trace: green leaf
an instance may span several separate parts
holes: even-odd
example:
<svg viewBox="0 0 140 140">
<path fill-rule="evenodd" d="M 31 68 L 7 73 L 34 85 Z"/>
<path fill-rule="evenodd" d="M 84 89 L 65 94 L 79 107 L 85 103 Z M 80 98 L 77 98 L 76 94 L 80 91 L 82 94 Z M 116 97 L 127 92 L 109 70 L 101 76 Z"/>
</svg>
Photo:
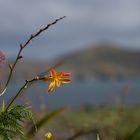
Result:
<svg viewBox="0 0 140 140">
<path fill-rule="evenodd" d="M 27 107 L 23 106 L 14 106 L 10 107 L 7 111 L 1 111 L 0 114 L 0 139 L 5 140 L 10 140 L 14 137 L 15 138 L 19 137 L 24 140 L 28 138 L 25 136 L 23 124 L 24 121 L 29 120 L 33 122 L 34 122 L 33 116 L 32 113 Z M 3 106 L 5 106 L 4 103 L 3 101 Z M 2 110 L 4 110 L 3 108 Z"/>
<path fill-rule="evenodd" d="M 136 140 L 140 139 L 140 126 L 138 126 L 132 133 L 131 135 L 130 133 L 130 137 L 129 135 L 128 140 Z"/>
<path fill-rule="evenodd" d="M 5 110 L 5 102 L 3 98 L 2 100 L 2 108 L 1 109 L 3 113 Z"/>
</svg>

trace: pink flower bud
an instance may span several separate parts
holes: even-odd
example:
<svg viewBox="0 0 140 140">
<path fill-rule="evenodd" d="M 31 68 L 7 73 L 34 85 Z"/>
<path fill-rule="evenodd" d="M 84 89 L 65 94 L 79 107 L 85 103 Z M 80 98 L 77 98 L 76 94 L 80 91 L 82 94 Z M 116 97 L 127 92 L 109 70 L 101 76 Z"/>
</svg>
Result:
<svg viewBox="0 0 140 140">
<path fill-rule="evenodd" d="M 5 56 L 5 55 L 1 50 L 0 53 L 0 64 L 4 63 L 6 59 Z"/>
</svg>

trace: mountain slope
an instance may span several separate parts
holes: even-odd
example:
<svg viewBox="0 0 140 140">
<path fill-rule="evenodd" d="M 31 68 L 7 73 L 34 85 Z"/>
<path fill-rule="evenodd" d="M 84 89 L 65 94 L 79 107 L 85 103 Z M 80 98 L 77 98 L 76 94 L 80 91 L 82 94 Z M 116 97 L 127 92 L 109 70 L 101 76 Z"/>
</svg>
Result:
<svg viewBox="0 0 140 140">
<path fill-rule="evenodd" d="M 83 74 L 101 76 L 133 76 L 140 75 L 140 52 L 135 51 L 131 51 L 120 49 L 116 47 L 111 46 L 111 45 L 106 44 L 104 45 L 98 45 L 98 47 L 92 47 L 81 51 L 76 53 L 71 56 L 67 57 L 67 66 L 68 66 L 78 72 L 76 73 Z"/>
</svg>

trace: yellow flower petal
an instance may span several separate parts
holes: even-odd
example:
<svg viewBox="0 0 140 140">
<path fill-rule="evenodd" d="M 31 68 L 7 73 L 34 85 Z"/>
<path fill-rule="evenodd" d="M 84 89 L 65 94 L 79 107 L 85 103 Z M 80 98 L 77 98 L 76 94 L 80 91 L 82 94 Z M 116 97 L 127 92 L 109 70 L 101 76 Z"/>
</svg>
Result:
<svg viewBox="0 0 140 140">
<path fill-rule="evenodd" d="M 70 73 L 63 73 L 63 76 L 70 76 L 72 74 Z"/>
<path fill-rule="evenodd" d="M 59 87 L 60 87 L 61 83 L 61 81 L 57 80 L 56 81 L 56 86 Z"/>
<path fill-rule="evenodd" d="M 62 83 L 67 84 L 71 82 L 71 80 L 69 79 L 63 78 L 59 78 L 59 79 Z"/>
<path fill-rule="evenodd" d="M 54 89 L 55 83 L 55 81 L 52 81 L 49 86 L 48 91 L 49 92 L 50 92 Z"/>
<path fill-rule="evenodd" d="M 59 73 L 58 72 L 57 77 L 62 77 L 63 75 L 62 71 L 61 73 Z"/>
</svg>

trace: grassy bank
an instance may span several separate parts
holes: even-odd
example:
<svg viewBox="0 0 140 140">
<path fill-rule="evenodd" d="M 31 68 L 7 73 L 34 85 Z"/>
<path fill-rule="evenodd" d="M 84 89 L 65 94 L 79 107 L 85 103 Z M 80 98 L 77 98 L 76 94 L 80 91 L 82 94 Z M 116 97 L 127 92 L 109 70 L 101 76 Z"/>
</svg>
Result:
<svg viewBox="0 0 140 140">
<path fill-rule="evenodd" d="M 115 108 L 104 107 L 106 108 L 83 109 L 85 108 L 78 109 L 72 110 L 74 109 L 67 109 L 58 117 L 54 120 L 48 123 L 48 125 L 40 132 L 40 136 L 42 136 L 45 131 L 52 131 L 54 135 L 54 139 L 60 140 L 65 140 L 75 134 L 81 131 L 83 133 L 89 130 L 96 130 L 98 134 L 99 133 L 101 138 L 104 140 L 111 140 L 114 138 L 118 140 L 127 140 L 129 135 L 140 125 L 140 108 L 138 107 L 127 107 L 123 108 L 121 107 Z M 79 140 L 94 140 L 95 136 L 91 131 L 91 135 L 90 132 L 88 135 L 79 137 Z"/>
</svg>

